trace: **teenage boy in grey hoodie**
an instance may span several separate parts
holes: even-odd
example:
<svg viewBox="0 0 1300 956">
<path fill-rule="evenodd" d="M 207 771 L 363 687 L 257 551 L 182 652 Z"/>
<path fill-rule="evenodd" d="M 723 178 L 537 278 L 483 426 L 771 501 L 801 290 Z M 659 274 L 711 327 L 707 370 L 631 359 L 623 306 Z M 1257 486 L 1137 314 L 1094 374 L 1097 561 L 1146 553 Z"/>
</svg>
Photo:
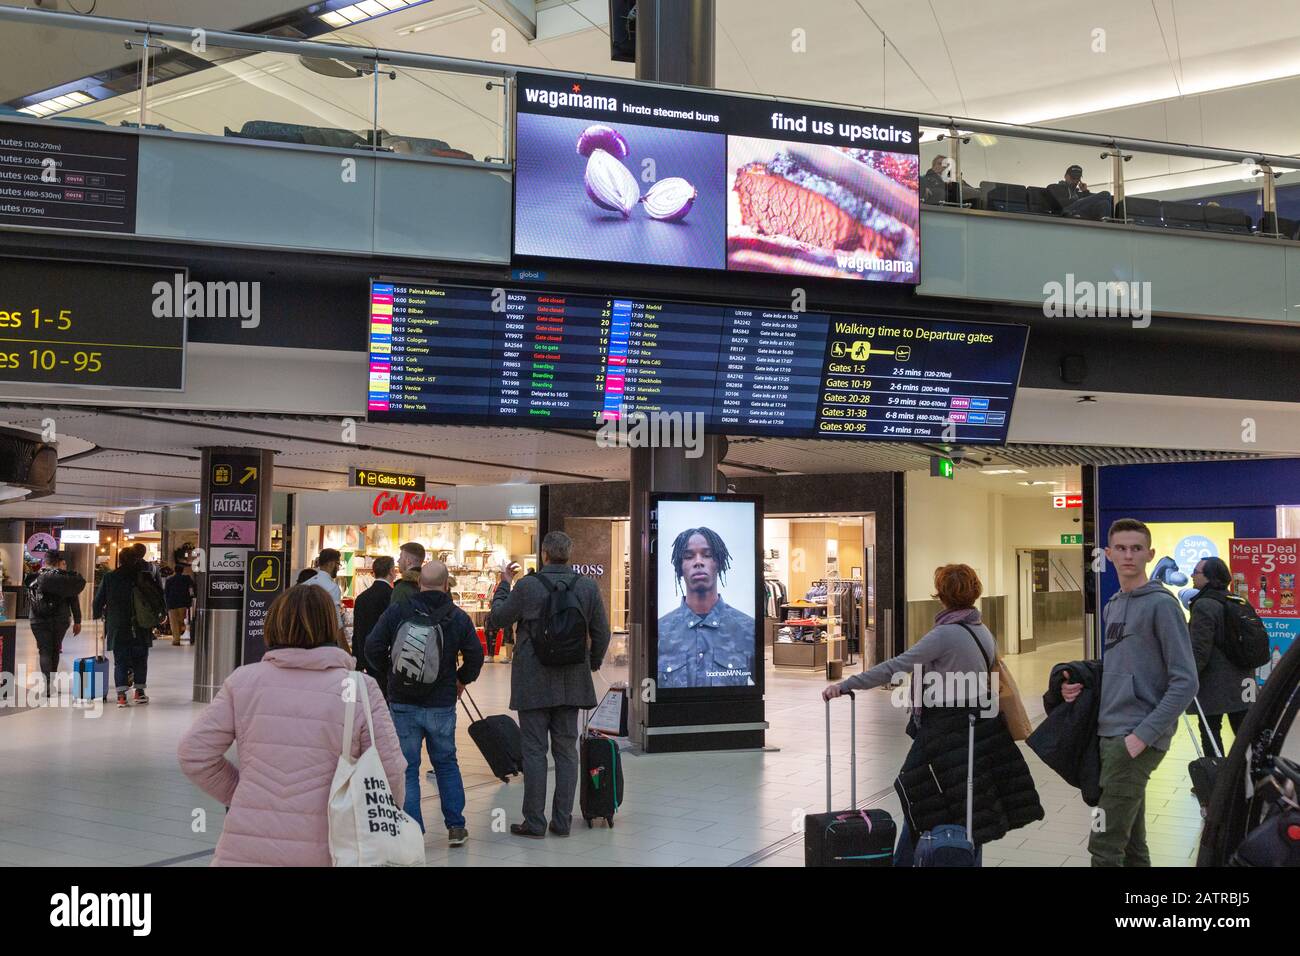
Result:
<svg viewBox="0 0 1300 956">
<path fill-rule="evenodd" d="M 1150 866 L 1145 827 L 1145 792 L 1149 779 L 1169 748 L 1177 722 L 1198 691 L 1197 671 L 1185 617 L 1177 599 L 1162 584 L 1148 580 L 1146 566 L 1155 556 L 1148 527 L 1134 518 L 1117 519 L 1109 529 L 1106 556 L 1115 565 L 1121 589 L 1108 601 L 1104 613 L 1104 649 L 1098 727 L 1100 742 L 1102 795 L 1098 807 L 1098 824 L 1090 835 L 1089 846 L 1093 866 Z M 1071 702 L 1082 689 L 1082 684 L 1063 684 L 1062 697 Z"/>
</svg>

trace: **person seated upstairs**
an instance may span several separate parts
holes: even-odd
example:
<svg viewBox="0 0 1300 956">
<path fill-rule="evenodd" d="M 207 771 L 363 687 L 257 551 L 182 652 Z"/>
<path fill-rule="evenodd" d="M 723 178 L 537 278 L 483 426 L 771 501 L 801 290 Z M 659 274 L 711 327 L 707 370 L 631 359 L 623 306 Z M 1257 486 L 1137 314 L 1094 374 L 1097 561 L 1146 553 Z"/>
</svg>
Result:
<svg viewBox="0 0 1300 956">
<path fill-rule="evenodd" d="M 1091 193 L 1082 178 L 1083 172 L 1081 165 L 1073 164 L 1066 169 L 1062 180 L 1046 187 L 1049 194 L 1059 206 L 1061 214 L 1067 217 L 1094 220 L 1100 220 L 1113 212 L 1112 198 L 1109 192 Z"/>
</svg>

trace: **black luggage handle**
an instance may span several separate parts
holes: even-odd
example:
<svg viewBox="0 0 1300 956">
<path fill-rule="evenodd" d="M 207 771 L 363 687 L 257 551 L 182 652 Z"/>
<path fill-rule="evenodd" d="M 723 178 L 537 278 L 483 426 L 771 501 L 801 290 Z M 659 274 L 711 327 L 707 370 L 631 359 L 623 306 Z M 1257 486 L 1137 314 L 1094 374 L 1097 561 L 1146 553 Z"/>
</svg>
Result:
<svg viewBox="0 0 1300 956">
<path fill-rule="evenodd" d="M 473 699 L 468 690 L 468 685 L 465 685 L 460 695 L 458 695 L 458 699 L 462 706 L 465 710 L 470 721 L 474 723 L 474 715 L 470 712 L 469 708 L 465 703 L 465 698 L 468 698 L 470 703 L 474 705 L 474 709 L 477 714 L 480 721 L 484 719 L 483 715 L 477 704 Z"/>
<path fill-rule="evenodd" d="M 850 809 L 857 809 L 856 788 L 856 694 L 851 690 L 845 689 L 842 693 L 851 699 L 850 733 L 851 775 L 851 804 Z M 827 800 L 826 813 L 832 812 L 832 796 L 831 777 L 832 765 L 831 742 L 830 702 L 828 698 L 825 702 L 826 708 L 825 713 L 826 735 L 826 792 Z"/>
</svg>

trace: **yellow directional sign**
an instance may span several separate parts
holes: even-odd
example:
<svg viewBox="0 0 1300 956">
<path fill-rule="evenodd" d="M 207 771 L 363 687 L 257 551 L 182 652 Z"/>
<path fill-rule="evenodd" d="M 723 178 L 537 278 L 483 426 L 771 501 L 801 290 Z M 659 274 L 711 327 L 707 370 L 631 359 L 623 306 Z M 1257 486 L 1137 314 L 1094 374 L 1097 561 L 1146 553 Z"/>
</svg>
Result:
<svg viewBox="0 0 1300 956">
<path fill-rule="evenodd" d="M 232 479 L 232 471 L 229 465 L 222 464 L 214 465 L 213 472 L 212 483 L 215 485 L 227 485 L 231 483 Z"/>
<path fill-rule="evenodd" d="M 422 492 L 426 490 L 426 480 L 424 476 L 380 470 L 352 467 L 349 471 L 349 484 L 353 487 L 377 488 L 415 492 Z"/>
<path fill-rule="evenodd" d="M 257 478 L 258 470 L 256 466 L 245 466 L 244 473 L 239 482 L 240 486 Z"/>
</svg>

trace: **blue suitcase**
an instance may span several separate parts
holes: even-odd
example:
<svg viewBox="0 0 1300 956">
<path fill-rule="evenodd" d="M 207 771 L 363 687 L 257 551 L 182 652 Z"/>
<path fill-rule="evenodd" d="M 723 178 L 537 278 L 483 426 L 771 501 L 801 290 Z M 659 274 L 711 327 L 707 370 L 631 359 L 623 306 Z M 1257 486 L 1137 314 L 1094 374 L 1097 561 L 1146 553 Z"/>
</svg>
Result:
<svg viewBox="0 0 1300 956">
<path fill-rule="evenodd" d="M 74 700 L 93 700 L 97 697 L 106 701 L 108 697 L 108 658 L 99 653 L 99 628 L 96 620 L 95 625 L 95 656 L 75 659 L 73 667 L 72 682 L 72 695 Z"/>
<path fill-rule="evenodd" d="M 981 862 L 981 856 L 972 842 L 973 824 L 973 775 L 975 719 L 973 713 L 969 718 L 968 759 L 968 773 L 966 803 L 966 826 L 954 825 L 941 825 L 923 833 L 917 843 L 914 859 L 915 867 L 979 867 Z"/>
</svg>

